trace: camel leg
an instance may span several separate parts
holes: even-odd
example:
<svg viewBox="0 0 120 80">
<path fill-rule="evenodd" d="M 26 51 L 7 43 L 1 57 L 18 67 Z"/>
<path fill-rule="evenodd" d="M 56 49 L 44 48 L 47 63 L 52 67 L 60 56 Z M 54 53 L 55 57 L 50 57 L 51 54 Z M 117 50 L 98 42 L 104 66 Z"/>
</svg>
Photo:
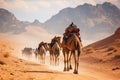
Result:
<svg viewBox="0 0 120 80">
<path fill-rule="evenodd" d="M 53 66 L 53 54 L 51 57 L 51 63 Z"/>
<path fill-rule="evenodd" d="M 55 67 L 57 64 L 57 56 L 55 54 Z"/>
<path fill-rule="evenodd" d="M 55 56 L 53 54 L 53 65 L 55 65 Z"/>
<path fill-rule="evenodd" d="M 54 54 L 54 65 L 56 65 L 56 56 Z"/>
<path fill-rule="evenodd" d="M 54 66 L 54 54 L 52 57 L 52 63 Z"/>
<path fill-rule="evenodd" d="M 44 64 L 44 52 L 42 55 L 42 64 Z"/>
<path fill-rule="evenodd" d="M 70 68 L 69 63 L 69 54 L 67 52 L 67 70 L 68 72 Z"/>
<path fill-rule="evenodd" d="M 51 56 L 49 57 L 49 61 L 50 63 L 49 63 L 51 66 Z"/>
<path fill-rule="evenodd" d="M 37 60 L 37 53 L 35 53 L 35 57 Z"/>
<path fill-rule="evenodd" d="M 42 64 L 42 59 L 43 61 L 42 56 L 41 54 L 41 58 L 40 59 Z"/>
<path fill-rule="evenodd" d="M 78 51 L 77 58 L 77 73 L 78 71 L 79 63 L 80 51 Z"/>
<path fill-rule="evenodd" d="M 68 68 L 72 69 L 71 61 L 72 55 L 72 53 L 70 53 L 69 61 L 69 65 L 70 67 Z"/>
<path fill-rule="evenodd" d="M 41 64 L 41 54 L 40 56 L 39 54 L 38 59 L 40 62 Z"/>
<path fill-rule="evenodd" d="M 66 65 L 67 67 L 66 62 L 67 64 L 66 55 L 67 55 L 65 51 L 63 50 L 64 62 L 64 70 L 62 71 L 67 71 L 67 68 Z"/>
<path fill-rule="evenodd" d="M 57 65 L 59 65 L 59 61 L 60 51 L 58 51 L 57 60 Z"/>
<path fill-rule="evenodd" d="M 43 54 L 39 53 L 39 60 L 41 64 L 42 62 L 42 55 Z"/>
<path fill-rule="evenodd" d="M 68 61 L 64 60 L 64 71 L 67 71 L 66 64 L 66 62 Z"/>
<path fill-rule="evenodd" d="M 67 51 L 67 70 L 68 72 L 71 68 L 72 70 L 71 61 L 72 51 L 71 53 L 68 49 Z"/>
<path fill-rule="evenodd" d="M 41 62 L 43 65 L 43 54 L 41 57 Z"/>
<path fill-rule="evenodd" d="M 59 56 L 57 56 L 57 63 L 55 64 L 59 65 Z"/>
<path fill-rule="evenodd" d="M 59 56 L 57 54 L 55 57 L 55 65 L 57 66 L 59 63 Z"/>
<path fill-rule="evenodd" d="M 75 66 L 73 74 L 74 72 L 74 74 L 78 74 L 77 67 L 77 57 L 75 51 L 73 51 L 74 60 Z"/>
<path fill-rule="evenodd" d="M 46 53 L 44 59 L 44 63 L 45 65 L 45 61 Z"/>
<path fill-rule="evenodd" d="M 50 65 L 53 65 L 53 56 L 54 55 L 50 54 Z"/>
<path fill-rule="evenodd" d="M 41 55 L 41 63 L 43 63 L 43 55 Z"/>
<path fill-rule="evenodd" d="M 54 65 L 54 55 L 52 55 L 52 65 Z"/>
<path fill-rule="evenodd" d="M 50 56 L 50 66 L 51 64 L 51 54 Z"/>
<path fill-rule="evenodd" d="M 56 57 L 56 65 L 58 65 L 58 63 L 59 55 L 57 53 L 55 59 Z"/>
<path fill-rule="evenodd" d="M 40 63 L 43 63 L 41 62 L 42 58 L 40 54 L 39 57 Z"/>
<path fill-rule="evenodd" d="M 45 53 L 43 56 L 44 60 L 43 58 L 44 61 L 43 62 L 45 65 Z"/>
<path fill-rule="evenodd" d="M 59 64 L 59 56 L 58 58 L 57 62 L 58 60 L 58 66 Z"/>
<path fill-rule="evenodd" d="M 53 63 L 53 54 L 51 50 L 50 51 L 50 65 L 54 64 Z"/>
<path fill-rule="evenodd" d="M 51 61 L 50 59 L 50 63 L 52 66 L 52 54 L 50 57 Z"/>
<path fill-rule="evenodd" d="M 52 65 L 52 55 L 50 53 L 50 65 Z"/>
</svg>

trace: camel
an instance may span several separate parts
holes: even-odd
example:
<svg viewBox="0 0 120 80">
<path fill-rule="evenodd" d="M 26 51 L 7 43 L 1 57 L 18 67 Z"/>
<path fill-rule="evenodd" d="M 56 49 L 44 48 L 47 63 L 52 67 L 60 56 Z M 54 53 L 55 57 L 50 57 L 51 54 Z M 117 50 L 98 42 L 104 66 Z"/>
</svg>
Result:
<svg viewBox="0 0 120 80">
<path fill-rule="evenodd" d="M 44 46 L 44 43 L 42 41 L 39 45 L 38 50 L 38 58 L 40 58 L 41 62 L 41 63 L 45 64 L 45 62 L 46 50 Z"/>
<path fill-rule="evenodd" d="M 53 59 L 54 55 L 53 54 L 52 48 L 49 44 L 50 48 L 49 50 L 50 56 L 50 65 L 54 64 L 53 63 Z"/>
<path fill-rule="evenodd" d="M 49 43 L 44 43 L 44 45 L 43 45 L 46 51 L 49 51 L 50 48 Z"/>
<path fill-rule="evenodd" d="M 36 60 L 38 57 L 38 49 L 37 47 L 34 51 L 35 56 Z"/>
<path fill-rule="evenodd" d="M 26 57 L 30 58 L 30 57 L 32 54 L 32 48 L 29 48 L 25 47 L 22 51 L 22 55 Z"/>
<path fill-rule="evenodd" d="M 53 54 L 52 50 L 51 43 L 44 43 L 44 46 L 45 50 L 49 52 L 50 58 L 50 66 L 52 64 L 53 60 Z"/>
<path fill-rule="evenodd" d="M 55 36 L 52 40 L 54 41 L 51 41 L 50 47 L 49 51 L 50 49 L 50 64 L 52 65 L 53 64 L 58 65 L 59 64 L 59 60 L 60 50 L 61 49 L 60 46 L 60 41 L 61 37 L 57 37 Z"/>
<path fill-rule="evenodd" d="M 53 61 L 55 65 L 59 65 L 59 59 L 60 51 L 60 47 L 58 43 L 59 42 L 55 42 L 55 43 L 52 48 L 53 54 Z"/>
<path fill-rule="evenodd" d="M 71 62 L 71 57 L 73 54 L 75 66 L 73 74 L 74 72 L 74 74 L 78 74 L 78 73 L 79 59 L 82 48 L 82 45 L 78 37 L 75 33 L 71 34 L 71 37 L 68 38 L 66 43 L 63 39 L 62 44 L 63 51 L 64 61 L 64 71 L 70 71 L 68 70 L 72 69 Z"/>
</svg>

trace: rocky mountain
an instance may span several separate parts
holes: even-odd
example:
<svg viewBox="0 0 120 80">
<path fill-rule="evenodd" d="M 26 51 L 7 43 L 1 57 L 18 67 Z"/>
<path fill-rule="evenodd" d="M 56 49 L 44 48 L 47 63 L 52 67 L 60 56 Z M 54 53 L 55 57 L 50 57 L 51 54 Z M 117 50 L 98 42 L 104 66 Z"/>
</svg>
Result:
<svg viewBox="0 0 120 80">
<path fill-rule="evenodd" d="M 38 26 L 43 26 L 43 23 L 39 22 L 39 20 L 35 19 L 31 24 L 31 25 Z"/>
<path fill-rule="evenodd" d="M 25 21 L 21 21 L 16 18 L 13 13 L 12 13 L 5 9 L 1 8 L 0 9 L 0 33 L 5 33 L 9 32 L 12 33 L 17 34 L 21 33 L 25 31 L 25 27 L 29 25 L 32 25 L 41 26 L 41 23 L 37 20 L 36 20 L 32 23 Z"/>
<path fill-rule="evenodd" d="M 85 3 L 84 5 L 80 5 L 74 8 L 70 8 L 70 7 L 63 9 L 57 14 L 52 17 L 51 19 L 47 20 L 44 24 L 46 28 L 47 29 L 52 32 L 56 32 L 57 33 L 62 34 L 64 33 L 64 29 L 72 22 L 73 22 L 81 29 L 81 33 L 82 39 L 87 39 L 96 41 L 102 39 L 111 34 L 119 27 L 120 23 L 120 9 L 115 6 L 114 4 L 107 2 L 106 2 L 102 4 L 96 4 L 98 5 L 94 6 L 90 4 Z"/>
<path fill-rule="evenodd" d="M 115 46 L 120 47 L 119 44 L 120 46 L 120 27 L 114 32 L 115 33 L 110 36 L 104 39 L 91 44 L 85 47 L 86 48 L 87 47 L 91 47 L 95 49 L 98 49 L 108 47 Z"/>
<path fill-rule="evenodd" d="M 83 42 L 83 44 L 87 44 L 104 38 L 112 34 L 120 25 L 120 9 L 115 6 L 115 5 L 108 2 L 106 2 L 102 4 L 98 4 L 94 6 L 90 4 L 85 3 L 84 5 L 80 5 L 74 8 L 70 8 L 70 7 L 60 10 L 60 12 L 52 17 L 52 18 L 48 20 L 44 23 L 40 23 L 39 21 L 35 19 L 32 23 L 18 20 L 12 13 L 7 10 L 0 8 L 0 33 L 5 33 L 9 32 L 11 33 L 18 34 L 23 32 L 26 31 L 26 27 L 29 25 L 36 26 L 45 26 L 42 28 L 44 28 L 51 32 L 52 33 L 63 34 L 66 27 L 68 27 L 71 22 L 73 22 L 80 28 L 81 38 Z"/>
</svg>

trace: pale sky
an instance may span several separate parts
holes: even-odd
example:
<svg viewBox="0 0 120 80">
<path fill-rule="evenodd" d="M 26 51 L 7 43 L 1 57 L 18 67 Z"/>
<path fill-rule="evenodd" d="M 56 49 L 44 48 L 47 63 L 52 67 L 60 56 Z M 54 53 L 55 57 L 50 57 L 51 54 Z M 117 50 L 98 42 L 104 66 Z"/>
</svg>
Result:
<svg viewBox="0 0 120 80">
<path fill-rule="evenodd" d="M 40 22 L 44 22 L 49 19 L 54 15 L 58 13 L 61 9 L 68 7 L 74 8 L 75 7 L 79 5 L 81 5 L 85 3 L 89 3 L 93 5 L 95 5 L 99 3 L 100 4 L 101 4 L 106 1 L 109 2 L 110 2 L 116 5 L 120 8 L 120 0 L 0 0 L 0 8 L 4 8 L 8 10 L 14 14 L 17 18 L 18 19 L 22 21 L 28 21 L 33 22 L 35 18 L 36 20 L 37 18 Z"/>
</svg>

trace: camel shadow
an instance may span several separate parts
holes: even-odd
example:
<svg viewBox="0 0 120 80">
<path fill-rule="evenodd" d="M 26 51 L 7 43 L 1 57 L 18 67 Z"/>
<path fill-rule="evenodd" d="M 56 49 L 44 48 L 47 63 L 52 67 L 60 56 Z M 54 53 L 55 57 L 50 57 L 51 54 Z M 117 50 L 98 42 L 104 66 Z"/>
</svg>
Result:
<svg viewBox="0 0 120 80">
<path fill-rule="evenodd" d="M 57 72 L 47 71 L 38 71 L 32 70 L 34 71 L 23 71 L 21 72 L 30 73 L 55 73 Z"/>
<path fill-rule="evenodd" d="M 35 66 L 41 66 L 41 64 L 31 63 L 27 63 L 24 65 Z"/>
<path fill-rule="evenodd" d="M 61 72 L 53 71 L 43 71 L 31 70 L 33 71 L 25 70 L 27 71 L 22 71 L 20 72 L 29 73 L 44 73 L 47 74 L 45 73 L 52 74 L 61 74 Z"/>
</svg>

